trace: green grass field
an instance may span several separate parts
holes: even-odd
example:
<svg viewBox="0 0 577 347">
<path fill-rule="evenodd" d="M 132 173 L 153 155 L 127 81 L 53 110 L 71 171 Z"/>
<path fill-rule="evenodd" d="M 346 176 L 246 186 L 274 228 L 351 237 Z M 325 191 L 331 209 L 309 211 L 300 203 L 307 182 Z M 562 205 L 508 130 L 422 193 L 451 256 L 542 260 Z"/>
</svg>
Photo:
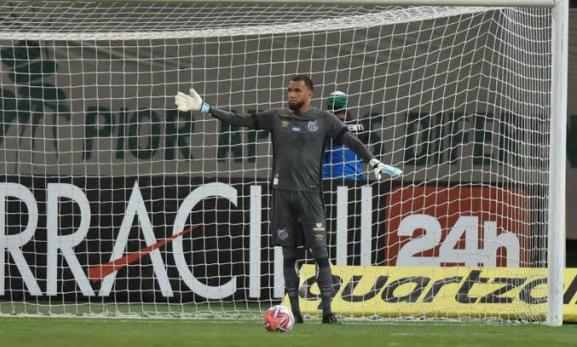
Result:
<svg viewBox="0 0 577 347">
<path fill-rule="evenodd" d="M 223 346 L 272 346 L 276 347 L 287 346 L 354 346 L 358 347 L 381 346 L 409 346 L 414 347 L 455 346 L 526 347 L 545 346 L 549 347 L 562 346 L 577 346 L 577 326 L 550 327 L 538 325 L 463 323 L 416 322 L 382 323 L 359 323 L 347 322 L 339 326 L 327 326 L 313 320 L 297 326 L 289 333 L 267 333 L 260 321 L 234 320 L 193 320 L 169 319 L 161 320 L 139 319 L 130 320 L 120 319 L 87 319 L 6 317 L 0 319 L 0 347 L 27 347 L 31 346 L 54 347 L 110 347 L 121 346 L 154 347 L 167 346 L 171 347 L 200 346 L 212 347 Z"/>
</svg>

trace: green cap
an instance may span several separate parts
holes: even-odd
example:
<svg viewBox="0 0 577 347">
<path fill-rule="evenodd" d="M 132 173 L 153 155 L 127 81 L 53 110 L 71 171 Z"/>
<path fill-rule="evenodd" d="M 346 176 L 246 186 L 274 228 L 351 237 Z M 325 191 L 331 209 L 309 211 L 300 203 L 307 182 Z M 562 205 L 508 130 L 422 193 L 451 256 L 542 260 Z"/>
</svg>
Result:
<svg viewBox="0 0 577 347">
<path fill-rule="evenodd" d="M 331 111 L 335 112 L 345 110 L 347 107 L 348 100 L 348 96 L 344 93 L 340 91 L 336 91 L 330 94 L 330 95 L 327 99 L 327 107 L 329 111 Z"/>
</svg>

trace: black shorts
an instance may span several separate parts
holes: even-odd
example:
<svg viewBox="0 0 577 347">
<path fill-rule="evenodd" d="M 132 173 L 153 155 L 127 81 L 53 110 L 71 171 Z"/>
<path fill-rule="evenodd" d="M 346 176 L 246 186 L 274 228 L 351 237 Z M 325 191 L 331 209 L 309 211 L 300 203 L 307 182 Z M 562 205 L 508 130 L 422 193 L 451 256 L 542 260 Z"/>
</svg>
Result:
<svg viewBox="0 0 577 347">
<path fill-rule="evenodd" d="M 290 247 L 298 247 L 302 246 L 309 248 L 326 249 L 327 245 L 327 238 L 325 226 L 325 216 L 323 200 L 320 192 L 289 191 L 273 189 L 272 215 L 271 232 L 275 246 Z"/>
</svg>

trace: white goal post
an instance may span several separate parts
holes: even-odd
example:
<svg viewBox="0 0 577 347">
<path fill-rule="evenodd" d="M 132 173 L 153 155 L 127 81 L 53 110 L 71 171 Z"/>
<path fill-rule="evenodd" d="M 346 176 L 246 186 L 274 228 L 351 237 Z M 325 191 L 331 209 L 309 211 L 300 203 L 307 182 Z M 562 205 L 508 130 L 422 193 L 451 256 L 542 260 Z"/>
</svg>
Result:
<svg viewBox="0 0 577 347">
<path fill-rule="evenodd" d="M 172 96 L 193 86 L 213 105 L 246 113 L 285 106 L 287 80 L 295 74 L 309 74 L 315 83 L 314 107 L 324 108 L 327 95 L 339 89 L 348 95 L 349 127 L 366 137 L 368 148 L 383 161 L 404 169 L 404 179 L 377 182 L 365 172 L 353 180 L 323 179 L 330 255 L 339 282 L 336 313 L 348 318 L 379 319 L 433 318 L 541 321 L 553 326 L 562 325 L 565 272 L 565 183 L 568 35 L 568 0 L 293 0 L 251 1 L 234 0 L 84 1 L 0 1 L 0 277 L 0 314 L 184 317 L 253 317 L 283 299 L 282 257 L 269 238 L 272 149 L 268 134 L 224 124 L 202 114 L 177 112 Z M 305 305 L 316 306 L 314 285 L 304 266 L 301 293 Z M 475 284 L 510 284 L 511 296 L 479 291 Z M 335 147 L 327 147 L 326 159 L 337 153 Z M 450 301 L 455 310 L 441 306 Z"/>
</svg>

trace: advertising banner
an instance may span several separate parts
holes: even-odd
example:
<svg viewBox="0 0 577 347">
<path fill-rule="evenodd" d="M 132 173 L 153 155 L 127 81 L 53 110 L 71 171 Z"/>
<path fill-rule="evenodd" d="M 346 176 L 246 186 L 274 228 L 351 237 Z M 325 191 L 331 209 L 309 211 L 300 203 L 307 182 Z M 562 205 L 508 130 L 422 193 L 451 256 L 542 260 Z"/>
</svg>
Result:
<svg viewBox="0 0 577 347">
<path fill-rule="evenodd" d="M 272 246 L 269 231 L 270 191 L 267 181 L 244 182 L 240 179 L 209 180 L 202 177 L 163 177 L 53 178 L 45 179 L 26 177 L 4 176 L 0 185 L 0 230 L 0 298 L 20 299 L 34 297 L 55 297 L 74 300 L 102 299 L 120 301 L 191 301 L 281 298 L 284 292 L 282 277 L 282 258 Z M 347 223 L 350 244 L 358 244 L 359 230 L 364 223 L 359 223 L 362 201 L 352 198 L 337 222 L 336 202 L 342 194 L 352 197 L 361 196 L 362 185 L 340 186 L 343 182 L 325 181 L 325 193 L 331 254 L 344 253 L 337 248 L 348 248 L 348 244 L 336 246 L 334 234 L 338 223 Z M 352 247 L 346 259 L 349 264 L 359 263 L 359 251 Z M 368 220 L 369 232 L 379 233 L 378 222 Z M 368 199 L 380 199 L 376 194 Z"/>
<path fill-rule="evenodd" d="M 547 268 L 479 268 L 457 267 L 386 267 L 334 266 L 332 270 L 336 291 L 332 307 L 336 313 L 344 315 L 395 317 L 403 316 L 479 318 L 500 316 L 507 319 L 540 318 L 544 319 L 547 309 L 546 303 L 547 287 Z M 315 280 L 315 265 L 306 265 L 300 269 L 300 283 L 301 311 L 316 315 L 321 295 Z M 577 322 L 577 269 L 566 269 L 565 274 L 564 299 L 564 321 Z M 288 297 L 283 302 L 288 305 Z"/>
<path fill-rule="evenodd" d="M 530 200 L 524 194 L 522 189 L 507 189 L 498 187 L 464 186 L 407 186 L 394 189 L 386 198 L 385 219 L 387 223 L 385 234 L 385 258 L 389 266 L 448 266 L 452 265 L 471 266 L 509 266 L 514 267 L 525 266 L 530 263 L 530 246 L 537 243 L 533 240 L 546 235 L 531 232 L 532 217 Z"/>
</svg>

